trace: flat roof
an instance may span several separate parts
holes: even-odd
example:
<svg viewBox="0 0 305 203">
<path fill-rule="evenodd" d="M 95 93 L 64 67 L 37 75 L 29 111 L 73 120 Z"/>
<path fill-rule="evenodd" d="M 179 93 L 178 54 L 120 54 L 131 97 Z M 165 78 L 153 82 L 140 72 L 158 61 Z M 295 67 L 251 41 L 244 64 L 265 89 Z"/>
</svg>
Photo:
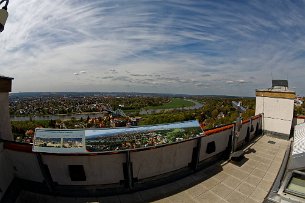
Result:
<svg viewBox="0 0 305 203">
<path fill-rule="evenodd" d="M 265 92 L 280 92 L 291 93 L 295 93 L 295 91 L 290 90 L 287 88 L 268 88 L 264 89 L 256 89 L 256 91 Z"/>
<path fill-rule="evenodd" d="M 13 80 L 14 78 L 9 77 L 1 75 L 0 74 L 0 79 Z"/>
</svg>

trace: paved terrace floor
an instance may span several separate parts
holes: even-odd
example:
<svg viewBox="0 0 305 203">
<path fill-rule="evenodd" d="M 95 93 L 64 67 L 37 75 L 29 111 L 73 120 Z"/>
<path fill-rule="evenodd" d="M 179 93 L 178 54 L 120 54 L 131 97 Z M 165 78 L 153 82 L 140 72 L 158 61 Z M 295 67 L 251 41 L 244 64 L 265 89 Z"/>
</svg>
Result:
<svg viewBox="0 0 305 203">
<path fill-rule="evenodd" d="M 106 197 L 86 198 L 76 198 L 56 197 L 37 194 L 25 191 L 22 191 L 17 200 L 18 203 L 37 202 L 49 203 L 58 202 L 75 202 L 79 203 L 90 202 L 112 202 L 117 203 L 134 202 L 184 202 L 188 203 L 197 202 L 208 202 L 235 203 L 244 202 L 251 203 L 262 202 L 270 189 L 280 167 L 288 145 L 289 141 L 279 139 L 265 135 L 257 139 L 250 146 L 245 149 L 246 154 L 244 160 L 237 164 L 223 162 L 217 163 L 207 168 L 187 177 L 165 185 L 150 189 L 130 194 Z"/>
</svg>

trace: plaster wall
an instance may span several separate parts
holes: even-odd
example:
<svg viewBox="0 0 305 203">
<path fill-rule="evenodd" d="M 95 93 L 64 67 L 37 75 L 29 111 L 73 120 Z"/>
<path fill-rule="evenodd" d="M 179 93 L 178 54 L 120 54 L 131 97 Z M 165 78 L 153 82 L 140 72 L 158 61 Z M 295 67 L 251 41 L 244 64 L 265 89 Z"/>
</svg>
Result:
<svg viewBox="0 0 305 203">
<path fill-rule="evenodd" d="M 10 150 L 5 150 L 7 159 L 8 159 L 11 164 L 13 168 L 14 175 L 19 178 L 32 181 L 39 182 L 43 182 L 44 179 L 39 166 L 37 158 L 35 153 L 27 153 Z"/>
<path fill-rule="evenodd" d="M 161 174 L 180 169 L 180 168 L 187 167 L 190 162 L 191 162 L 193 149 L 196 145 L 197 140 L 193 140 L 185 142 L 164 147 L 157 148 L 149 150 L 141 151 L 131 152 L 131 161 L 133 164 L 133 176 L 139 178 L 137 179 L 142 179 L 155 176 Z"/>
<path fill-rule="evenodd" d="M 8 96 L 9 98 L 9 93 L 5 92 L 0 92 L 0 139 L 12 141 L 13 139 L 13 135 L 12 135 L 10 119 L 9 112 L 9 101 Z"/>
<path fill-rule="evenodd" d="M 255 115 L 262 113 L 264 118 L 263 121 L 263 130 L 264 130 L 277 133 L 289 135 L 290 133 L 292 123 L 294 106 L 294 100 L 292 99 L 277 98 L 261 97 L 256 97 L 256 110 Z"/>
<path fill-rule="evenodd" d="M 232 129 L 227 129 L 227 130 L 217 133 L 207 136 L 202 138 L 201 143 L 201 149 L 199 159 L 199 161 L 201 161 L 211 157 L 225 150 L 226 150 L 227 146 L 228 146 L 229 138 L 232 132 Z M 209 154 L 206 152 L 208 143 L 213 142 L 214 140 L 216 148 L 215 152 L 213 152 Z"/>
<path fill-rule="evenodd" d="M 3 149 L 3 143 L 0 142 L 0 202 L 7 189 L 12 181 L 14 177 L 12 164 L 7 160 L 5 151 Z"/>
<path fill-rule="evenodd" d="M 123 164 L 127 161 L 124 153 L 119 154 L 100 155 L 92 156 L 64 156 L 50 155 L 46 154 L 42 155 L 44 164 L 47 164 L 51 174 L 53 181 L 61 185 L 88 185 L 109 184 L 118 183 L 122 180 L 124 180 L 123 169 Z M 86 181 L 71 181 L 68 166 L 70 165 L 83 165 L 86 176 Z"/>
</svg>

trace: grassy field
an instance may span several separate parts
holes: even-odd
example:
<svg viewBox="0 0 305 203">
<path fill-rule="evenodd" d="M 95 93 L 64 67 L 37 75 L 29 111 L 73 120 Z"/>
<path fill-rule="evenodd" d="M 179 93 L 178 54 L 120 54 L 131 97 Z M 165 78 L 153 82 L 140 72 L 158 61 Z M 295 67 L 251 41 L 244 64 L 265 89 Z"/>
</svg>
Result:
<svg viewBox="0 0 305 203">
<path fill-rule="evenodd" d="M 171 101 L 171 102 L 158 106 L 149 106 L 144 109 L 168 109 L 175 108 L 188 107 L 196 105 L 193 102 L 185 100 L 186 99 L 177 98 L 173 98 Z"/>
</svg>

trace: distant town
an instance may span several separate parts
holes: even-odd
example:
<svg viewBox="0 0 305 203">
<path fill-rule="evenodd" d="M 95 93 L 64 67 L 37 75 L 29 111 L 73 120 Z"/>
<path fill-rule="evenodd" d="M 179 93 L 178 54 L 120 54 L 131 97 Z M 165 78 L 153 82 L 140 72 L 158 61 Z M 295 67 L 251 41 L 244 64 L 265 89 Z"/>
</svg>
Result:
<svg viewBox="0 0 305 203">
<path fill-rule="evenodd" d="M 134 93 L 110 93 L 106 94 L 98 93 L 21 93 L 10 95 L 10 113 L 12 120 L 12 129 L 16 141 L 29 143 L 33 142 L 33 138 L 34 132 L 36 127 L 65 129 L 84 128 L 110 128 L 148 125 L 193 120 L 198 120 L 203 129 L 207 129 L 231 123 L 235 121 L 238 115 L 236 111 L 232 106 L 232 101 L 240 101 L 248 109 L 243 115 L 244 120 L 254 115 L 255 109 L 255 98 L 228 97 L 224 96 L 201 96 L 179 95 L 138 94 Z M 304 98 L 297 98 L 296 103 L 295 114 L 304 115 L 305 113 Z M 153 136 L 153 141 L 160 143 L 165 142 L 163 138 Z M 130 142 L 136 144 L 135 140 Z"/>
</svg>

